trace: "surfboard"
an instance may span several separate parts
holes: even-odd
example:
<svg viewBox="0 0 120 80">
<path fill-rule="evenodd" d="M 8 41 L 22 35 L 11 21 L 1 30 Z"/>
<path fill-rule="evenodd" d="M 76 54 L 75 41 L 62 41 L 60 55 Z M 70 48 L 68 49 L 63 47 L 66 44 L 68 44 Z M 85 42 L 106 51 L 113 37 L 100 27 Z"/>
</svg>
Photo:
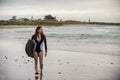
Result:
<svg viewBox="0 0 120 80">
<path fill-rule="evenodd" d="M 35 58 L 33 56 L 33 52 L 34 44 L 32 40 L 33 39 L 28 39 L 28 40 L 25 47 L 25 51 L 28 56 L 28 57 Z"/>
</svg>

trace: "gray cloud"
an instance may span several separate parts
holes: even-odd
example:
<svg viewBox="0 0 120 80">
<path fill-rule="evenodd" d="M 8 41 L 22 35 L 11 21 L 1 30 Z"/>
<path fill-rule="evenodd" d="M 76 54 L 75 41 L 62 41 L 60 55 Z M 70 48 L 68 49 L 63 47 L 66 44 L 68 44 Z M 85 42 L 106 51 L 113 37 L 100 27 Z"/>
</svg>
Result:
<svg viewBox="0 0 120 80">
<path fill-rule="evenodd" d="M 120 17 L 120 11 L 119 0 L 87 0 L 0 0 L 0 18 L 9 18 L 14 15 L 22 17 L 36 16 L 34 17 L 38 18 L 36 17 L 41 17 L 47 14 L 52 14 L 58 17 L 59 18 L 67 19 L 82 20 L 86 20 L 90 17 L 92 19 L 96 21 L 107 21 L 120 22 L 120 19 L 117 18 Z"/>
</svg>

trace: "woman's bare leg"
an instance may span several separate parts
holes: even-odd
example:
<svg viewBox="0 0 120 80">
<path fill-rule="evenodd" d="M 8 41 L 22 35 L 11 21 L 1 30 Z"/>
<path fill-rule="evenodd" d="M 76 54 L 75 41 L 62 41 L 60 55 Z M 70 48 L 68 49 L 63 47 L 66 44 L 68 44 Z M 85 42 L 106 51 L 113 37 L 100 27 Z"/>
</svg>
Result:
<svg viewBox="0 0 120 80">
<path fill-rule="evenodd" d="M 38 72 L 38 66 L 37 68 L 38 60 L 38 53 L 36 52 L 33 53 L 34 57 L 34 63 L 35 71 Z"/>
<path fill-rule="evenodd" d="M 43 52 L 40 52 L 39 55 L 39 60 L 41 72 L 42 72 L 43 68 Z"/>
</svg>

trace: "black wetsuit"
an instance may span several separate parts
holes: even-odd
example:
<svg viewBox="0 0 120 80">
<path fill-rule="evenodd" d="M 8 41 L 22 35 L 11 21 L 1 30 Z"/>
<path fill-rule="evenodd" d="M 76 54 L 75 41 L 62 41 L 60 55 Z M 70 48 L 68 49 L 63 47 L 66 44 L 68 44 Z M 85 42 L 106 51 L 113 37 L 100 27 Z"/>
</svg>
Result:
<svg viewBox="0 0 120 80">
<path fill-rule="evenodd" d="M 39 41 L 38 42 L 37 38 L 35 38 L 34 34 L 32 37 L 32 40 L 33 38 L 36 43 L 36 46 L 35 51 L 38 53 L 42 51 L 40 47 L 43 41 L 44 41 L 45 48 L 45 52 L 47 52 L 47 47 L 46 36 L 42 35 L 44 36 L 41 36 L 41 40 Z"/>
</svg>

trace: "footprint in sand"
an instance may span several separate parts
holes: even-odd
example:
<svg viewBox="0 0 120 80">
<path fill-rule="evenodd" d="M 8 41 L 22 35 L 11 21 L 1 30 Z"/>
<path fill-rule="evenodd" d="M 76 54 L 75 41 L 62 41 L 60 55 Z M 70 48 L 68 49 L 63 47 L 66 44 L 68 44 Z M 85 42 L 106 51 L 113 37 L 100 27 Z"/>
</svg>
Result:
<svg viewBox="0 0 120 80">
<path fill-rule="evenodd" d="M 60 62 L 60 60 L 57 61 Z"/>
<path fill-rule="evenodd" d="M 30 62 L 33 63 L 33 61 Z"/>
<path fill-rule="evenodd" d="M 66 63 L 69 64 L 69 62 Z"/>
<path fill-rule="evenodd" d="M 30 60 L 27 60 L 27 62 L 30 62 Z"/>
<path fill-rule="evenodd" d="M 21 65 L 18 66 L 21 67 Z"/>
<path fill-rule="evenodd" d="M 60 72 L 58 72 L 58 74 L 63 74 Z"/>
<path fill-rule="evenodd" d="M 15 62 L 19 61 L 17 60 L 19 59 L 15 59 Z"/>
<path fill-rule="evenodd" d="M 24 56 L 21 57 L 24 58 Z"/>
<path fill-rule="evenodd" d="M 6 56 L 3 57 L 6 59 L 8 59 L 8 57 Z"/>
<path fill-rule="evenodd" d="M 62 63 L 59 63 L 59 65 L 62 65 Z"/>
</svg>

